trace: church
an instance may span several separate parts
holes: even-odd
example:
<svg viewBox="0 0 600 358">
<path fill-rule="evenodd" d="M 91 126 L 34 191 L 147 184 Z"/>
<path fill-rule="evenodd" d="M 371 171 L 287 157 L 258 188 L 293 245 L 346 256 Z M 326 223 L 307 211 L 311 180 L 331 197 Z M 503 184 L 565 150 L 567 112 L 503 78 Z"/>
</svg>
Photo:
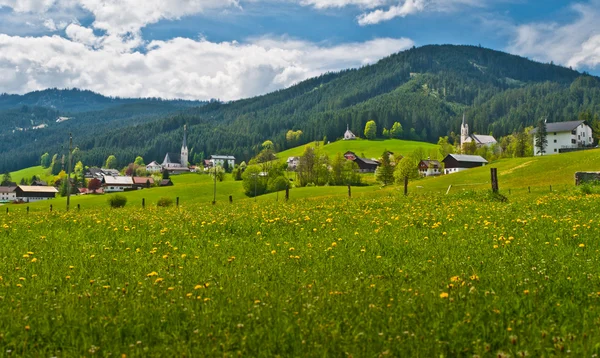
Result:
<svg viewBox="0 0 600 358">
<path fill-rule="evenodd" d="M 180 154 L 174 153 L 167 153 L 163 161 L 162 166 L 163 170 L 167 170 L 171 173 L 175 173 L 190 172 L 189 166 L 188 155 L 189 153 L 187 145 L 187 125 L 184 125 L 184 132 L 183 141 Z"/>
<path fill-rule="evenodd" d="M 474 142 L 478 148 L 485 146 L 489 147 L 495 144 L 497 144 L 497 140 L 492 136 L 488 135 L 484 135 L 474 134 L 469 135 L 469 128 L 466 122 L 465 116 L 463 113 L 463 118 L 461 128 L 461 141 L 460 143 L 461 147 L 461 151 L 464 147 L 464 145 L 469 143 Z"/>
</svg>

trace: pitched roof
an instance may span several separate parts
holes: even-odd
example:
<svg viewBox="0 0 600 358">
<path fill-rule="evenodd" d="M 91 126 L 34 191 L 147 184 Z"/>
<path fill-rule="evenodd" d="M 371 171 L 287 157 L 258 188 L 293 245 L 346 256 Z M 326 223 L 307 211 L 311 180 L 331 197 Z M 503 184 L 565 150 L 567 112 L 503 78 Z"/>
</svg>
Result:
<svg viewBox="0 0 600 358">
<path fill-rule="evenodd" d="M 488 163 L 488 161 L 482 157 L 477 155 L 466 155 L 454 154 L 450 154 L 442 161 L 446 161 L 447 158 L 451 157 L 460 162 L 483 163 Z"/>
<path fill-rule="evenodd" d="M 51 187 L 45 186 L 47 187 L 41 186 L 21 186 L 21 185 L 17 187 L 22 191 L 25 192 L 47 193 L 58 193 L 58 191 L 55 187 Z"/>
<path fill-rule="evenodd" d="M 490 144 L 497 143 L 497 141 L 494 137 L 489 135 L 484 135 L 474 134 L 471 136 L 477 143 L 482 144 Z"/>
<path fill-rule="evenodd" d="M 154 183 L 154 179 L 150 177 L 133 177 L 133 183 L 136 184 L 142 184 L 144 185 L 148 183 L 148 181 L 152 184 Z"/>
<path fill-rule="evenodd" d="M 235 160 L 235 158 L 234 156 L 222 155 L 212 155 L 211 154 L 210 159 L 215 160 Z"/>
<path fill-rule="evenodd" d="M 104 176 L 104 181 L 106 185 L 133 185 L 133 181 L 132 177 L 124 176 Z"/>
<path fill-rule="evenodd" d="M 14 187 L 0 186 L 0 193 L 11 193 L 15 191 L 16 189 L 16 187 Z"/>
<path fill-rule="evenodd" d="M 146 166 L 160 166 L 160 164 L 155 161 L 153 161 Z"/>
<path fill-rule="evenodd" d="M 587 122 L 580 120 L 578 121 L 559 122 L 551 123 L 546 123 L 546 131 L 549 132 L 569 132 L 573 130 L 582 124 Z M 530 130 L 530 134 L 534 134 L 537 133 L 538 129 L 536 128 L 531 131 Z"/>
<path fill-rule="evenodd" d="M 441 165 L 439 161 L 435 160 L 422 160 L 421 163 L 423 163 L 427 166 L 429 167 L 430 165 L 434 167 L 440 167 Z"/>
<path fill-rule="evenodd" d="M 174 153 L 167 153 L 164 160 L 163 164 L 180 164 L 181 162 L 181 158 L 180 154 Z"/>
</svg>

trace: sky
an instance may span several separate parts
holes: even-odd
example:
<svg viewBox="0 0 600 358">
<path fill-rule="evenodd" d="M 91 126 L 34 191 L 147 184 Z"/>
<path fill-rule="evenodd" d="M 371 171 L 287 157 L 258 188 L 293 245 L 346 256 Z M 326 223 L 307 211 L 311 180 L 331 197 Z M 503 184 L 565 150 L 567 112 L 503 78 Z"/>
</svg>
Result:
<svg viewBox="0 0 600 358">
<path fill-rule="evenodd" d="M 177 98 L 202 100 L 217 99 L 226 101 L 255 96 L 278 90 L 323 73 L 372 64 L 389 55 L 416 46 L 431 44 L 456 44 L 479 45 L 524 56 L 542 62 L 552 62 L 600 76 L 600 0 L 282 0 L 0 0 L 0 93 L 23 93 L 50 88 L 75 88 L 88 89 L 108 96 Z"/>
</svg>

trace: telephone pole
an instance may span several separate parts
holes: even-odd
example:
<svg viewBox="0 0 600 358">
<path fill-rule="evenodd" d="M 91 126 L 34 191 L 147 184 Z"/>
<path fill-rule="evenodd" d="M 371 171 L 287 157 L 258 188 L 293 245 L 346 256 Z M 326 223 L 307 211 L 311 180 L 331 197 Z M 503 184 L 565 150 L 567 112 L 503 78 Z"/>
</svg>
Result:
<svg viewBox="0 0 600 358">
<path fill-rule="evenodd" d="M 69 153 L 68 157 L 67 174 L 67 212 L 69 209 L 70 205 L 71 185 L 70 179 L 72 160 L 72 135 L 70 132 L 69 137 Z"/>
</svg>

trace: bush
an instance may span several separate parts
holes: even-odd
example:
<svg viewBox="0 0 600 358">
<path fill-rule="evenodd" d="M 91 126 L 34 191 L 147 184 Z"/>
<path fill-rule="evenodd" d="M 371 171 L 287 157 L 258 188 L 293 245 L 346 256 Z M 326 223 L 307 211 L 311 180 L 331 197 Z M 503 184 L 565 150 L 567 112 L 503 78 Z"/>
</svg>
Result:
<svg viewBox="0 0 600 358">
<path fill-rule="evenodd" d="M 125 206 L 127 202 L 127 198 L 125 196 L 121 195 L 113 195 L 115 196 L 111 196 L 108 200 L 109 204 L 112 208 L 121 208 Z"/>
<path fill-rule="evenodd" d="M 173 205 L 173 199 L 165 197 L 163 197 L 158 200 L 157 205 L 159 207 L 169 207 Z"/>
</svg>

